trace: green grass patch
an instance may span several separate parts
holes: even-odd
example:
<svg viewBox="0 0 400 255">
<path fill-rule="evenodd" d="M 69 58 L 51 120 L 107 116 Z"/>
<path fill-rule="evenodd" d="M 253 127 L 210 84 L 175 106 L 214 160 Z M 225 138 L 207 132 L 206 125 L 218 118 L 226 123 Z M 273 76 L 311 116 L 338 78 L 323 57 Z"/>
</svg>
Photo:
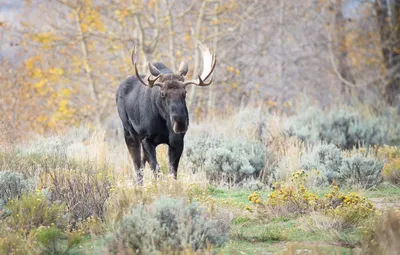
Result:
<svg viewBox="0 0 400 255">
<path fill-rule="evenodd" d="M 234 219 L 231 224 L 233 225 L 237 225 L 246 223 L 251 220 L 249 219 L 251 218 L 245 217 L 239 217 L 235 219 Z"/>
<path fill-rule="evenodd" d="M 299 225 L 296 218 L 278 217 L 269 222 L 265 223 L 260 222 L 260 221 L 241 218 L 236 219 L 231 227 L 231 235 L 235 240 L 239 240 L 253 242 L 267 242 L 286 241 L 321 240 L 325 240 L 326 236 L 322 235 L 322 233 L 316 233 L 308 232 L 302 229 Z"/>
<path fill-rule="evenodd" d="M 388 186 L 383 186 L 368 190 L 364 192 L 362 192 L 365 197 L 370 198 L 391 198 L 396 199 L 394 198 L 400 199 L 400 186 L 393 185 L 389 184 Z"/>
<path fill-rule="evenodd" d="M 284 249 L 285 245 L 284 244 L 268 242 L 251 242 L 240 240 L 232 240 L 222 248 L 220 249 L 218 254 L 224 254 L 241 255 L 245 254 L 249 255 L 275 253 L 280 251 Z"/>
<path fill-rule="evenodd" d="M 241 189 L 232 189 L 216 188 L 212 186 L 208 187 L 210 193 L 214 198 L 226 200 L 231 199 L 234 201 L 239 203 L 250 204 L 249 200 L 248 202 L 248 197 L 252 192 L 247 190 Z M 269 193 L 268 191 L 261 191 L 260 193 L 260 197 L 264 199 L 265 198 L 266 198 Z"/>
</svg>

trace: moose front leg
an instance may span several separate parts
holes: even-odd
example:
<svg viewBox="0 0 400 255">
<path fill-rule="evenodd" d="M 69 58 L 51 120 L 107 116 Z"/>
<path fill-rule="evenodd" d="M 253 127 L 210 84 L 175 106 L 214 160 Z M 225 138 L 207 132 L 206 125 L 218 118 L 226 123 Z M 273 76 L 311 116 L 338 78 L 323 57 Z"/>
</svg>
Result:
<svg viewBox="0 0 400 255">
<path fill-rule="evenodd" d="M 148 161 L 153 172 L 156 178 L 157 178 L 158 175 L 160 171 L 160 168 L 157 161 L 156 154 L 156 147 L 151 141 L 146 138 L 141 141 L 144 154 L 145 154 L 145 156 L 143 160 L 145 163 L 146 159 Z"/>
<path fill-rule="evenodd" d="M 174 179 L 177 179 L 177 174 L 179 163 L 183 150 L 183 144 L 184 143 L 173 146 L 169 146 L 168 157 L 169 155 L 169 172 L 172 176 L 173 174 Z"/>
</svg>

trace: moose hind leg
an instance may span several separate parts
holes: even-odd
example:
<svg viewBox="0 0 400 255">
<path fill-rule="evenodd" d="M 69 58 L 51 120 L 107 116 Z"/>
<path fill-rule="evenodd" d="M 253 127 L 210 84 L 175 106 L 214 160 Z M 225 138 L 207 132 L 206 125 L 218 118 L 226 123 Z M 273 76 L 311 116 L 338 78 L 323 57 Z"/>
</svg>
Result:
<svg viewBox="0 0 400 255">
<path fill-rule="evenodd" d="M 144 158 L 149 162 L 150 166 L 150 167 L 153 171 L 156 179 L 160 171 L 160 168 L 157 161 L 156 154 L 156 146 L 150 141 L 146 138 L 142 140 L 143 151 L 145 155 L 145 157 Z"/>
<path fill-rule="evenodd" d="M 125 130 L 124 134 L 127 147 L 133 161 L 134 166 L 137 176 L 137 184 L 142 185 L 143 185 L 143 169 L 141 165 L 141 147 L 139 137 L 133 136 L 131 136 L 129 132 Z"/>
<path fill-rule="evenodd" d="M 149 162 L 149 161 L 144 150 L 145 150 L 143 146 L 142 147 L 141 162 L 143 170 L 146 166 L 146 163 Z"/>
</svg>

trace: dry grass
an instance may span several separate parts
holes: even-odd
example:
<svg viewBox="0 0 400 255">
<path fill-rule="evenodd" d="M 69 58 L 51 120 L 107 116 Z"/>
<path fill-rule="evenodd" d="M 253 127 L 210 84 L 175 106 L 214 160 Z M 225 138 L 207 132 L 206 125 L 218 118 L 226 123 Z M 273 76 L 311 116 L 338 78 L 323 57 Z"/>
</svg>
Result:
<svg viewBox="0 0 400 255">
<path fill-rule="evenodd" d="M 0 121 L 0 151 L 3 151 L 10 146 L 11 142 L 9 139 L 9 132 L 7 128 L 6 124 Z"/>
<path fill-rule="evenodd" d="M 365 255 L 374 254 L 382 254 L 386 255 L 393 254 L 400 254 L 400 209 L 395 209 L 384 212 L 382 216 L 376 221 L 369 225 L 370 230 L 365 230 L 365 237 L 363 241 L 361 251 L 357 254 L 367 254 Z"/>
<path fill-rule="evenodd" d="M 300 218 L 299 222 L 301 226 L 301 228 L 308 232 L 313 232 L 317 231 L 338 239 L 340 232 L 347 226 L 344 220 L 337 217 L 336 218 L 330 217 L 323 213 L 324 212 L 314 211 L 309 214 L 308 216 Z"/>
<path fill-rule="evenodd" d="M 273 162 L 268 162 L 267 166 L 277 167 L 279 176 L 276 176 L 282 181 L 288 181 L 294 172 L 300 170 L 301 162 L 303 155 L 309 153 L 313 149 L 310 145 L 308 146 L 298 139 L 294 137 L 288 137 L 284 134 L 283 129 L 284 121 L 285 121 L 284 117 L 278 116 L 270 116 L 267 122 L 267 126 L 268 132 L 265 139 L 267 148 L 274 154 Z M 270 172 L 272 171 L 266 168 L 266 172 Z"/>
</svg>

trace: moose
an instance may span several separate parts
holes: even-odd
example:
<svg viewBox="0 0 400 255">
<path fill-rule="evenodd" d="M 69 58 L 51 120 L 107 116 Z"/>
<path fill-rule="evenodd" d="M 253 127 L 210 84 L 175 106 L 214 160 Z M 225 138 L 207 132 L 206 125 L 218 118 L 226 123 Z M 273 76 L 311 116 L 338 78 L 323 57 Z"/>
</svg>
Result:
<svg viewBox="0 0 400 255">
<path fill-rule="evenodd" d="M 156 147 L 160 144 L 168 144 L 169 173 L 176 179 L 177 175 L 179 162 L 184 148 L 184 137 L 189 125 L 189 121 L 188 110 L 186 104 L 186 87 L 190 85 L 202 86 L 209 86 L 212 82 L 212 76 L 216 63 L 216 54 L 209 48 L 201 44 L 199 45 L 203 61 L 203 69 L 201 74 L 194 80 L 185 81 L 185 77 L 188 72 L 188 62 L 182 61 L 177 72 L 171 71 L 167 66 L 160 62 L 148 63 L 148 69 L 150 73 L 147 78 L 147 82 L 143 80 L 145 76 L 139 74 L 137 65 L 138 55 L 135 47 L 133 48 L 131 57 L 135 72 L 135 76 L 129 77 L 120 84 L 116 94 L 116 101 L 118 113 L 122 122 L 125 141 L 129 152 L 132 158 L 137 177 L 137 183 L 143 186 L 143 170 L 147 161 L 156 178 L 160 171 L 156 156 Z"/>
</svg>

